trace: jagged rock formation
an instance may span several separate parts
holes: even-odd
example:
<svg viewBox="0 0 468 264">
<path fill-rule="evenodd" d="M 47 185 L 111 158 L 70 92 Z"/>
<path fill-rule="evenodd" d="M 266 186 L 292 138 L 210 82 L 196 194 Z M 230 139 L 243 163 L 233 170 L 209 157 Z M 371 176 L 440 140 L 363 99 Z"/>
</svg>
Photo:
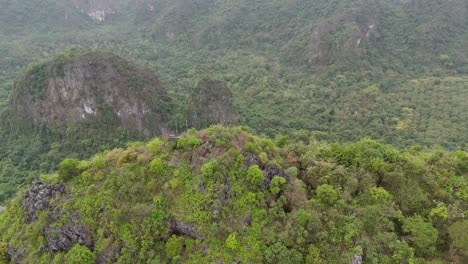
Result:
<svg viewBox="0 0 468 264">
<path fill-rule="evenodd" d="M 198 83 L 190 99 L 189 114 L 189 121 L 191 126 L 198 129 L 207 127 L 214 124 L 234 125 L 239 123 L 239 115 L 233 105 L 233 95 L 225 83 L 219 80 L 209 79 L 204 79 Z"/>
<path fill-rule="evenodd" d="M 68 222 L 62 226 L 58 227 L 53 227 L 49 226 L 44 229 L 44 236 L 47 242 L 48 251 L 52 254 L 58 251 L 67 251 L 76 243 L 84 246 L 91 247 L 92 245 L 92 237 L 91 230 L 87 227 L 83 225 L 81 216 L 72 213 Z M 50 221 L 56 221 L 63 216 L 63 213 L 55 210 L 51 212 L 49 217 Z"/>
<path fill-rule="evenodd" d="M 26 193 L 22 203 L 25 208 L 27 212 L 28 221 L 33 221 L 37 220 L 37 213 L 41 211 L 48 210 L 52 210 L 52 205 L 50 204 L 50 200 L 58 196 L 64 195 L 66 191 L 66 187 L 64 183 L 54 185 L 49 182 L 45 183 L 39 181 L 35 181 L 30 189 L 26 191 Z"/>
<path fill-rule="evenodd" d="M 170 233 L 172 234 L 186 236 L 184 237 L 189 237 L 195 239 L 203 240 L 207 237 L 204 235 L 199 233 L 197 227 L 189 224 L 183 221 L 177 221 L 176 219 L 172 219 L 169 224 Z"/>
<path fill-rule="evenodd" d="M 31 122 L 34 126 L 63 127 L 74 123 L 89 122 L 95 125 L 116 128 L 121 127 L 147 136 L 166 133 L 168 130 L 166 124 L 172 103 L 171 99 L 161 85 L 154 73 L 147 69 L 135 65 L 130 62 L 112 54 L 103 52 L 92 52 L 80 55 L 68 57 L 64 55 L 50 62 L 34 66 L 17 82 L 11 97 L 10 107 L 17 119 L 23 122 Z"/>
</svg>

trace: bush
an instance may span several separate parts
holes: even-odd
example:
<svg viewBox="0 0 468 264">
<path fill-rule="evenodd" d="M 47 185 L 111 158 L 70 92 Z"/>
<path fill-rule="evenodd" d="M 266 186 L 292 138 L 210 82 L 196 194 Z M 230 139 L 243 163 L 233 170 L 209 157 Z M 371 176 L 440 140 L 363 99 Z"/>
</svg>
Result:
<svg viewBox="0 0 468 264">
<path fill-rule="evenodd" d="M 286 179 L 282 177 L 278 176 L 274 176 L 270 184 L 270 191 L 275 195 L 277 195 L 285 189 L 286 185 Z"/>
<path fill-rule="evenodd" d="M 177 142 L 177 146 L 176 144 L 177 149 L 190 149 L 188 148 L 194 149 L 198 148 L 201 144 L 202 142 L 198 138 L 191 136 L 190 137 L 186 137 L 180 138 Z"/>
<path fill-rule="evenodd" d="M 96 255 L 87 248 L 87 247 L 76 244 L 77 245 L 73 246 L 71 250 L 66 254 L 65 259 L 66 259 L 66 263 L 71 264 L 90 264 L 95 263 L 96 259 Z"/>
<path fill-rule="evenodd" d="M 389 201 L 390 197 L 390 195 L 384 188 L 380 187 L 372 187 L 368 190 L 370 191 L 364 195 L 364 198 L 363 203 L 371 205 L 385 203 Z"/>
<path fill-rule="evenodd" d="M 257 185 L 263 182 L 264 178 L 263 174 L 258 165 L 252 165 L 254 166 L 250 166 L 247 172 L 247 179 L 251 184 L 256 185 Z"/>
<path fill-rule="evenodd" d="M 316 191 L 316 196 L 319 201 L 323 204 L 328 205 L 330 206 L 335 204 L 338 199 L 338 191 L 334 189 L 334 187 L 330 185 L 326 184 L 322 184 L 324 185 L 319 186 Z"/>
<path fill-rule="evenodd" d="M 166 252 L 166 253 L 168 256 L 168 257 L 172 258 L 176 257 L 180 255 L 182 251 L 184 243 L 184 238 L 173 235 L 167 242 L 165 246 Z"/>
<path fill-rule="evenodd" d="M 158 158 L 151 161 L 150 166 L 150 172 L 157 174 L 162 174 L 164 171 L 164 166 L 165 168 L 163 161 L 160 159 Z"/>
<path fill-rule="evenodd" d="M 161 139 L 157 138 L 155 138 L 147 144 L 147 147 L 151 154 L 154 155 L 158 154 L 162 143 Z"/>
<path fill-rule="evenodd" d="M 438 230 L 432 226 L 432 224 L 428 223 L 420 216 L 413 216 L 415 217 L 408 218 L 403 221 L 403 231 L 410 234 L 409 240 L 416 251 L 416 254 L 423 257 L 428 256 L 434 255 L 435 251 L 435 247 L 437 240 L 438 234 Z"/>
<path fill-rule="evenodd" d="M 238 249 L 239 245 L 235 234 L 230 234 L 226 240 L 226 247 L 229 249 L 234 251 Z"/>
<path fill-rule="evenodd" d="M 293 167 L 295 166 L 291 167 L 286 170 L 286 174 L 291 177 L 297 177 L 298 175 L 298 171 L 297 167 Z"/>
<path fill-rule="evenodd" d="M 249 142 L 244 145 L 245 152 L 246 151 L 250 153 L 255 154 L 256 154 L 260 152 L 260 150 L 259 145 L 258 147 L 255 143 Z"/>
<path fill-rule="evenodd" d="M 65 159 L 60 163 L 58 172 L 59 178 L 59 179 L 63 181 L 67 181 L 79 175 L 80 174 L 80 170 L 78 168 L 80 161 L 77 159 Z"/>
<path fill-rule="evenodd" d="M 0 242 L 0 263 L 7 263 L 9 262 L 8 245 L 6 243 L 2 242 Z"/>
</svg>

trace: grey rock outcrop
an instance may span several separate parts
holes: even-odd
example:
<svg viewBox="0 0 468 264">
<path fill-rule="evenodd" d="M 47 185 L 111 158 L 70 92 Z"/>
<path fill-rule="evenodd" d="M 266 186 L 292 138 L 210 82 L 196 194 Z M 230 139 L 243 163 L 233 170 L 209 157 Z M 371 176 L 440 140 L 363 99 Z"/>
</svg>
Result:
<svg viewBox="0 0 468 264">
<path fill-rule="evenodd" d="M 362 255 L 360 254 L 355 253 L 353 257 L 349 263 L 350 264 L 362 264 Z"/>
<path fill-rule="evenodd" d="M 26 252 L 26 249 L 24 248 L 8 247 L 8 255 L 9 255 L 12 262 L 17 263 L 21 263 L 22 260 Z"/>
<path fill-rule="evenodd" d="M 199 233 L 197 227 L 194 226 L 187 223 L 183 221 L 179 221 L 174 219 L 172 219 L 169 224 L 170 230 L 172 234 L 182 235 L 183 236 L 190 237 L 190 238 L 203 240 L 206 238 L 205 235 Z"/>
<path fill-rule="evenodd" d="M 263 171 L 264 177 L 264 184 L 265 188 L 268 188 L 270 184 L 272 179 L 276 176 L 283 177 L 281 178 L 285 178 L 288 183 L 290 182 L 290 178 L 283 170 L 279 169 L 274 166 L 270 165 L 267 165 Z"/>
<path fill-rule="evenodd" d="M 30 189 L 26 191 L 26 193 L 22 203 L 26 210 L 28 218 L 28 221 L 33 221 L 37 220 L 37 213 L 40 211 L 53 209 L 51 207 L 50 200 L 60 195 L 64 195 L 66 192 L 66 187 L 64 183 L 56 184 L 51 184 L 50 182 L 44 183 L 36 181 Z"/>
<path fill-rule="evenodd" d="M 36 221 L 38 218 L 38 213 L 41 211 L 48 211 L 47 222 L 48 224 L 44 227 L 43 234 L 47 242 L 47 248 L 51 254 L 58 251 L 67 251 L 72 247 L 75 242 L 85 246 L 91 247 L 92 243 L 91 230 L 80 224 L 82 220 L 80 216 L 72 213 L 68 222 L 60 226 L 51 227 L 49 224 L 57 221 L 63 216 L 63 212 L 56 208 L 55 207 L 51 200 L 66 195 L 66 185 L 63 183 L 57 184 L 53 184 L 49 182 L 43 183 L 37 180 L 30 189 L 26 191 L 26 193 L 22 203 L 27 213 L 27 222 Z M 21 260 L 21 256 L 24 254 L 24 250 L 12 248 L 10 255 L 15 258 Z"/>
<path fill-rule="evenodd" d="M 44 235 L 47 241 L 47 245 L 50 253 L 54 254 L 52 253 L 59 251 L 68 251 L 73 245 L 73 244 L 77 243 L 83 246 L 92 247 L 92 235 L 90 229 L 80 224 L 82 221 L 80 216 L 76 215 L 72 215 L 69 222 L 60 227 L 46 227 L 44 230 Z M 53 218 L 59 216 L 60 214 L 56 212 L 53 212 L 51 217 Z"/>
</svg>

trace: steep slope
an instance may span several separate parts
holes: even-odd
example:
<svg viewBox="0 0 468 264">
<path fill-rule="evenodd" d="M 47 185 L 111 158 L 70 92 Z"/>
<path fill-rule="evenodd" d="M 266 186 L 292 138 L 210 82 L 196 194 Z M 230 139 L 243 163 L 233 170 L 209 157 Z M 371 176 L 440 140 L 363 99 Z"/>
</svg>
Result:
<svg viewBox="0 0 468 264">
<path fill-rule="evenodd" d="M 10 111 L 19 122 L 29 123 L 36 127 L 62 128 L 75 123 L 92 123 L 96 126 L 102 125 L 110 129 L 122 128 L 148 136 L 162 134 L 168 132 L 166 123 L 170 117 L 172 102 L 157 78 L 150 70 L 137 66 L 113 54 L 100 52 L 93 52 L 81 54 L 66 54 L 51 61 L 32 66 L 16 84 L 10 98 Z"/>
<path fill-rule="evenodd" d="M 0 216 L 0 257 L 19 263 L 133 263 L 137 262 L 166 263 L 332 263 L 402 263 L 446 263 L 453 261 L 464 264 L 468 257 L 465 235 L 468 227 L 465 213 L 467 209 L 468 154 L 460 151 L 453 153 L 422 153 L 416 148 L 406 151 L 399 151 L 371 140 L 364 140 L 350 145 L 289 144 L 283 138 L 276 142 L 250 134 L 245 128 L 224 128 L 216 126 L 198 132 L 191 130 L 176 141 L 154 139 L 146 144 L 138 142 L 125 149 L 116 149 L 99 154 L 89 161 L 63 160 L 57 174 L 44 176 L 29 189 L 19 193 Z"/>
<path fill-rule="evenodd" d="M 233 96 L 231 92 L 224 82 L 220 80 L 206 78 L 200 81 L 199 81 L 190 98 L 188 111 L 190 126 L 197 129 L 205 128 L 215 124 L 232 125 L 239 125 L 239 115 L 233 104 Z"/>
</svg>

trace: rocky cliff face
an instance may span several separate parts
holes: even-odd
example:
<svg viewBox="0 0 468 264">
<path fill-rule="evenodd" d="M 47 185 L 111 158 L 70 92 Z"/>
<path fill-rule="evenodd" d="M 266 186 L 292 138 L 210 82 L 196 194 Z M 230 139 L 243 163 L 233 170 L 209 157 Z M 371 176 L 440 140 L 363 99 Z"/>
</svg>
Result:
<svg viewBox="0 0 468 264">
<path fill-rule="evenodd" d="M 171 100 L 156 77 L 151 71 L 135 65 L 119 57 L 109 53 L 93 52 L 73 57 L 62 56 L 53 61 L 32 67 L 16 84 L 11 97 L 11 106 L 18 120 L 31 122 L 34 126 L 63 127 L 73 123 L 90 122 L 96 125 L 111 128 L 121 127 L 147 136 L 166 133 L 167 129 L 166 124 L 171 107 Z"/>
<path fill-rule="evenodd" d="M 198 129 L 207 127 L 213 124 L 221 124 L 230 125 L 239 123 L 239 115 L 233 105 L 233 96 L 231 92 L 221 80 L 205 79 L 199 82 L 190 99 L 189 116 L 191 126 Z"/>
</svg>

